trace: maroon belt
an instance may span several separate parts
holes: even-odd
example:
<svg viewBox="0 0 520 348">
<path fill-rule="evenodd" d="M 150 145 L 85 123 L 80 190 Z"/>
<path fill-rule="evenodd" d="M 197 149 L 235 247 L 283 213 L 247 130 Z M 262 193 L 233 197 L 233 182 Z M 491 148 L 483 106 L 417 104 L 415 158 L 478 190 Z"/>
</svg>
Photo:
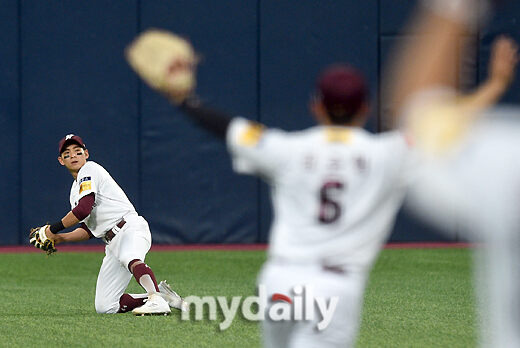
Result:
<svg viewBox="0 0 520 348">
<path fill-rule="evenodd" d="M 341 267 L 339 266 L 331 266 L 323 265 L 322 268 L 324 271 L 329 272 L 330 272 L 342 275 L 347 273 L 347 271 Z"/>
<path fill-rule="evenodd" d="M 121 229 L 126 223 L 127 222 L 123 219 L 115 226 L 119 229 L 116 231 L 115 232 L 115 228 L 113 228 L 107 232 L 105 234 L 104 238 L 107 243 L 111 241 L 114 238 L 120 228 Z"/>
</svg>

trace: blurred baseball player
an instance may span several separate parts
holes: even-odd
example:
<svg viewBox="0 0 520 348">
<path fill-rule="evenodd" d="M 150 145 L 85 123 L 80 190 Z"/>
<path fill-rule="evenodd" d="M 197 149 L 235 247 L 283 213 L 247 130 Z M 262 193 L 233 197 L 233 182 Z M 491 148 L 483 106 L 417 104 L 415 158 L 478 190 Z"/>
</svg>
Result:
<svg viewBox="0 0 520 348">
<path fill-rule="evenodd" d="M 358 327 L 364 289 L 369 270 L 388 235 L 403 196 L 406 170 L 409 160 L 409 149 L 405 139 L 399 131 L 376 135 L 366 132 L 363 128 L 369 112 L 367 84 L 359 71 L 345 64 L 331 65 L 317 78 L 316 95 L 312 102 L 312 111 L 320 125 L 298 132 L 286 132 L 276 129 L 270 129 L 249 120 L 206 108 L 190 95 L 195 84 L 177 84 L 173 88 L 139 69 L 149 69 L 143 57 L 153 45 L 146 41 L 149 33 L 137 39 L 127 52 L 131 64 L 151 86 L 164 92 L 190 118 L 197 124 L 226 141 L 236 172 L 261 176 L 270 185 L 275 217 L 271 226 L 268 258 L 258 279 L 259 284 L 265 285 L 269 296 L 276 294 L 291 296 L 295 286 L 311 287 L 315 296 L 340 299 L 330 325 L 322 331 L 316 330 L 317 319 L 306 321 L 277 322 L 268 320 L 263 321 L 263 338 L 266 347 L 340 347 L 353 346 Z M 176 80 L 176 74 L 185 75 L 194 68 L 192 62 L 184 60 L 187 55 L 183 55 L 180 62 L 173 59 L 166 71 L 167 81 Z M 151 74 L 161 70 L 155 57 Z M 160 49 L 149 50 L 159 55 Z"/>
<path fill-rule="evenodd" d="M 106 243 L 105 254 L 99 273 L 96 286 L 95 306 L 97 313 L 118 313 L 131 311 L 135 314 L 169 314 L 171 307 L 187 310 L 187 304 L 180 297 L 165 281 L 158 284 L 151 269 L 144 261 L 151 246 L 151 236 L 148 224 L 144 218 L 139 216 L 124 192 L 105 169 L 94 161 L 88 161 L 89 153 L 81 137 L 70 134 L 60 140 L 58 162 L 69 171 L 74 179 L 70 192 L 70 202 L 72 210 L 57 222 L 40 228 L 31 234 L 31 243 L 41 247 L 50 243 L 54 252 L 54 244 L 83 241 L 93 238 L 100 238 Z M 146 292 L 145 294 L 128 294 L 124 292 L 133 276 Z M 79 227 L 68 233 L 57 233 L 64 229 L 79 224 Z"/>
<path fill-rule="evenodd" d="M 488 78 L 477 92 L 469 96 L 463 96 L 454 89 L 451 76 L 458 52 L 460 36 L 473 28 L 486 11 L 470 0 L 428 1 L 412 23 L 414 30 L 424 34 L 421 40 L 407 42 L 398 54 L 390 83 L 394 93 L 393 100 L 396 110 L 403 110 L 405 121 L 426 163 L 425 169 L 411 188 L 409 203 L 420 215 L 448 230 L 463 228 L 462 232 L 470 239 L 484 242 L 477 265 L 480 284 L 478 289 L 483 305 L 482 318 L 484 323 L 481 344 L 487 348 L 520 347 L 520 306 L 518 300 L 520 296 L 520 218 L 520 111 L 518 106 L 491 107 L 502 95 L 512 80 L 518 60 L 517 44 L 506 37 L 497 38 L 493 46 Z"/>
</svg>

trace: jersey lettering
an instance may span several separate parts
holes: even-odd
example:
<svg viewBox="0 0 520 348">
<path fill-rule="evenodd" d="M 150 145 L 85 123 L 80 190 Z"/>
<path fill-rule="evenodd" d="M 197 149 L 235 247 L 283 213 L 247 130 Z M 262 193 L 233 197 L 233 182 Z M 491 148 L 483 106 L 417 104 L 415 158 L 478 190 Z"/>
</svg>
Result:
<svg viewBox="0 0 520 348">
<path fill-rule="evenodd" d="M 337 194 L 342 192 L 344 188 L 344 184 L 338 181 L 328 181 L 321 187 L 320 192 L 320 204 L 319 221 L 324 224 L 328 224 L 333 223 L 339 219 L 342 213 L 342 208 L 339 202 L 334 199 Z"/>
</svg>

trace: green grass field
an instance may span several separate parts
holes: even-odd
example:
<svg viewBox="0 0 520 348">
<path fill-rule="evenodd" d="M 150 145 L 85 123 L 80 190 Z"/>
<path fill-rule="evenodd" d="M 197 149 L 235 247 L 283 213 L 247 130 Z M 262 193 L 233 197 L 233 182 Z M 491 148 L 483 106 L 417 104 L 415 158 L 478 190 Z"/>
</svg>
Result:
<svg viewBox="0 0 520 348">
<path fill-rule="evenodd" d="M 4 297 L 3 309 L 0 313 L 0 346 L 13 347 L 55 346 L 60 347 L 141 347 L 164 346 L 187 347 L 260 347 L 260 335 L 258 323 L 247 321 L 237 316 L 229 329 L 219 332 L 218 323 L 224 319 L 220 315 L 217 321 L 182 321 L 177 310 L 167 317 L 136 317 L 131 314 L 107 315 L 95 314 L 94 299 L 96 279 L 103 253 L 60 253 L 51 257 L 32 253 L 28 254 L 0 254 L 0 290 Z M 383 251 L 373 271 L 366 293 L 362 324 L 357 347 L 472 347 L 476 345 L 475 315 L 471 273 L 471 251 L 463 249 L 389 249 Z M 181 295 L 214 296 L 247 296 L 255 294 L 255 277 L 265 258 L 264 251 L 186 251 L 164 252 L 148 253 L 147 263 L 153 268 L 158 280 L 167 279 Z M 130 292 L 142 292 L 133 279 L 129 287 Z"/>
</svg>

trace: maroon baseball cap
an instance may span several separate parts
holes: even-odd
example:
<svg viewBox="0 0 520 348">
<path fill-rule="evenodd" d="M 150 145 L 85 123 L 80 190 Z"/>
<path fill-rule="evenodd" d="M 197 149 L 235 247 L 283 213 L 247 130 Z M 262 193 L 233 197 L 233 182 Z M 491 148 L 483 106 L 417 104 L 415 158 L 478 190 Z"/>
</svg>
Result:
<svg viewBox="0 0 520 348">
<path fill-rule="evenodd" d="M 60 140 L 58 150 L 59 148 L 59 154 L 60 154 L 64 151 L 66 147 L 72 143 L 75 143 L 84 148 L 85 148 L 85 145 L 83 141 L 79 136 L 72 134 L 68 134 Z"/>
<path fill-rule="evenodd" d="M 367 99 L 368 95 L 367 85 L 364 76 L 356 69 L 346 64 L 334 64 L 325 69 L 318 77 L 316 84 L 317 91 L 322 102 L 326 108 L 331 113 L 349 115 L 354 115 L 360 108 Z"/>
</svg>

